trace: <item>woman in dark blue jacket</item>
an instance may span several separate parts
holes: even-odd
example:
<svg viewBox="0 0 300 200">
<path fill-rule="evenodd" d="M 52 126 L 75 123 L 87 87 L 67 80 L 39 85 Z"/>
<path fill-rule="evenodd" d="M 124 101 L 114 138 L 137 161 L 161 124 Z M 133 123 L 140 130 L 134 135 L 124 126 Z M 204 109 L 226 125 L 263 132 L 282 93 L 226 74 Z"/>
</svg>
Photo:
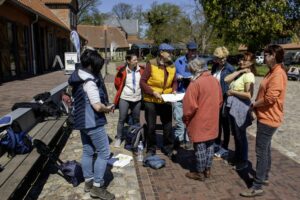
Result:
<svg viewBox="0 0 300 200">
<path fill-rule="evenodd" d="M 99 75 L 102 67 L 104 63 L 104 59 L 99 55 L 97 51 L 90 49 L 86 49 L 80 57 L 81 63 L 81 67 L 74 72 L 72 74 L 69 79 L 69 83 L 72 87 L 72 95 L 74 99 L 74 108 L 73 112 L 74 118 L 74 129 L 80 130 L 83 147 L 82 162 L 81 160 L 85 184 L 84 191 L 89 192 L 92 197 L 104 199 L 113 199 L 116 197 L 107 191 L 104 186 L 104 175 L 110 154 L 108 137 L 105 128 L 106 121 L 105 113 L 111 112 L 113 108 L 107 105 L 107 95 L 104 83 Z M 94 161 L 94 155 L 96 155 L 96 159 Z"/>
<path fill-rule="evenodd" d="M 223 97 L 223 106 L 221 107 L 219 119 L 219 133 L 218 137 L 215 141 L 217 153 L 213 154 L 217 157 L 226 157 L 228 154 L 228 147 L 230 136 L 230 126 L 228 112 L 225 106 L 226 104 L 227 94 L 226 94 L 229 88 L 229 84 L 227 84 L 224 80 L 226 76 L 234 72 L 235 68 L 227 62 L 226 61 L 227 58 L 229 54 L 229 52 L 226 47 L 217 47 L 214 52 L 215 60 L 214 58 L 214 63 L 212 69 L 212 75 L 216 78 L 217 78 L 220 83 L 222 91 Z M 221 145 L 222 130 L 223 132 L 223 142 Z"/>
</svg>

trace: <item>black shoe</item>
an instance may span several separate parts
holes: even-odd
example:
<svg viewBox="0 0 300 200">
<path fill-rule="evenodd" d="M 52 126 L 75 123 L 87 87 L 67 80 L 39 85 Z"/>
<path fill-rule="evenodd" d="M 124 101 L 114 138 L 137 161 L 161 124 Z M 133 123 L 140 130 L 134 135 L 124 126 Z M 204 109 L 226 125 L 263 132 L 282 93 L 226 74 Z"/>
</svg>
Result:
<svg viewBox="0 0 300 200">
<path fill-rule="evenodd" d="M 101 187 L 96 187 L 94 185 L 90 191 L 90 196 L 93 198 L 99 198 L 103 200 L 111 200 L 115 199 L 115 195 L 107 191 L 105 188 Z"/>
<path fill-rule="evenodd" d="M 90 192 L 91 188 L 92 190 L 93 184 L 93 180 L 90 181 L 86 182 L 85 183 L 84 188 L 84 192 Z"/>
<path fill-rule="evenodd" d="M 171 159 L 173 155 L 173 148 L 172 148 L 168 146 L 163 146 L 165 147 L 162 147 L 161 151 L 168 157 Z"/>
</svg>

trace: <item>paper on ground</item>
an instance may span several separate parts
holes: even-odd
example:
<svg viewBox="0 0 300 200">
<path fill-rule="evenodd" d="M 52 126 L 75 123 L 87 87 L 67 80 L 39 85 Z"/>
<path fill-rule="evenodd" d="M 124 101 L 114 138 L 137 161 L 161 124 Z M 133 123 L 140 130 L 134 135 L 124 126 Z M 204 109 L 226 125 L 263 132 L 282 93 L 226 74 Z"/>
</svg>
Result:
<svg viewBox="0 0 300 200">
<path fill-rule="evenodd" d="M 115 156 L 114 156 L 108 160 L 108 164 L 109 164 L 115 167 L 123 167 L 129 164 L 132 159 L 133 159 L 132 156 L 127 155 L 123 154 L 119 154 Z"/>
<path fill-rule="evenodd" d="M 181 93 L 177 94 L 163 94 L 161 95 L 164 101 L 167 102 L 174 102 L 181 101 L 183 98 L 185 94 L 186 93 Z"/>
</svg>

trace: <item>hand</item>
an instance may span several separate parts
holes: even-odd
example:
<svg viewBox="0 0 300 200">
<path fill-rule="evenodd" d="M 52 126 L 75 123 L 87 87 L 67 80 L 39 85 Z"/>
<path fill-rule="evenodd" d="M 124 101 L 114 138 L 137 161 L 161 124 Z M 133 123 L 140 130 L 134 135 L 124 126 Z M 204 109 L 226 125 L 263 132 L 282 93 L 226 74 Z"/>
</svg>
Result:
<svg viewBox="0 0 300 200">
<path fill-rule="evenodd" d="M 227 92 L 227 96 L 233 96 L 234 94 L 233 95 L 233 90 L 228 90 Z"/>
<path fill-rule="evenodd" d="M 161 94 L 157 92 L 153 92 L 153 96 L 161 100 L 162 100 Z"/>
<path fill-rule="evenodd" d="M 107 106 L 109 110 L 110 108 L 110 112 L 114 113 L 115 107 L 115 106 L 116 105 L 112 104 L 108 106 Z"/>
<path fill-rule="evenodd" d="M 177 80 L 182 80 L 183 76 L 181 75 L 177 75 Z"/>
<path fill-rule="evenodd" d="M 173 91 L 172 94 L 176 95 L 178 93 L 175 91 Z"/>
</svg>

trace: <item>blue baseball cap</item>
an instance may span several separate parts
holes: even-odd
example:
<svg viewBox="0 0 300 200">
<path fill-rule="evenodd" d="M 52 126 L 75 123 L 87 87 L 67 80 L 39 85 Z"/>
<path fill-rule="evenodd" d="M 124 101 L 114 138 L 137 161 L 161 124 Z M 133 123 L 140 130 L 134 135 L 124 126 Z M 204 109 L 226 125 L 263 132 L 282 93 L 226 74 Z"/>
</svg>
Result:
<svg viewBox="0 0 300 200">
<path fill-rule="evenodd" d="M 167 51 L 171 51 L 175 50 L 174 47 L 166 43 L 163 43 L 159 45 L 159 50 L 161 51 L 166 50 Z"/>
<path fill-rule="evenodd" d="M 192 50 L 199 48 L 198 47 L 198 45 L 194 42 L 189 42 L 187 45 L 187 49 Z"/>
</svg>

